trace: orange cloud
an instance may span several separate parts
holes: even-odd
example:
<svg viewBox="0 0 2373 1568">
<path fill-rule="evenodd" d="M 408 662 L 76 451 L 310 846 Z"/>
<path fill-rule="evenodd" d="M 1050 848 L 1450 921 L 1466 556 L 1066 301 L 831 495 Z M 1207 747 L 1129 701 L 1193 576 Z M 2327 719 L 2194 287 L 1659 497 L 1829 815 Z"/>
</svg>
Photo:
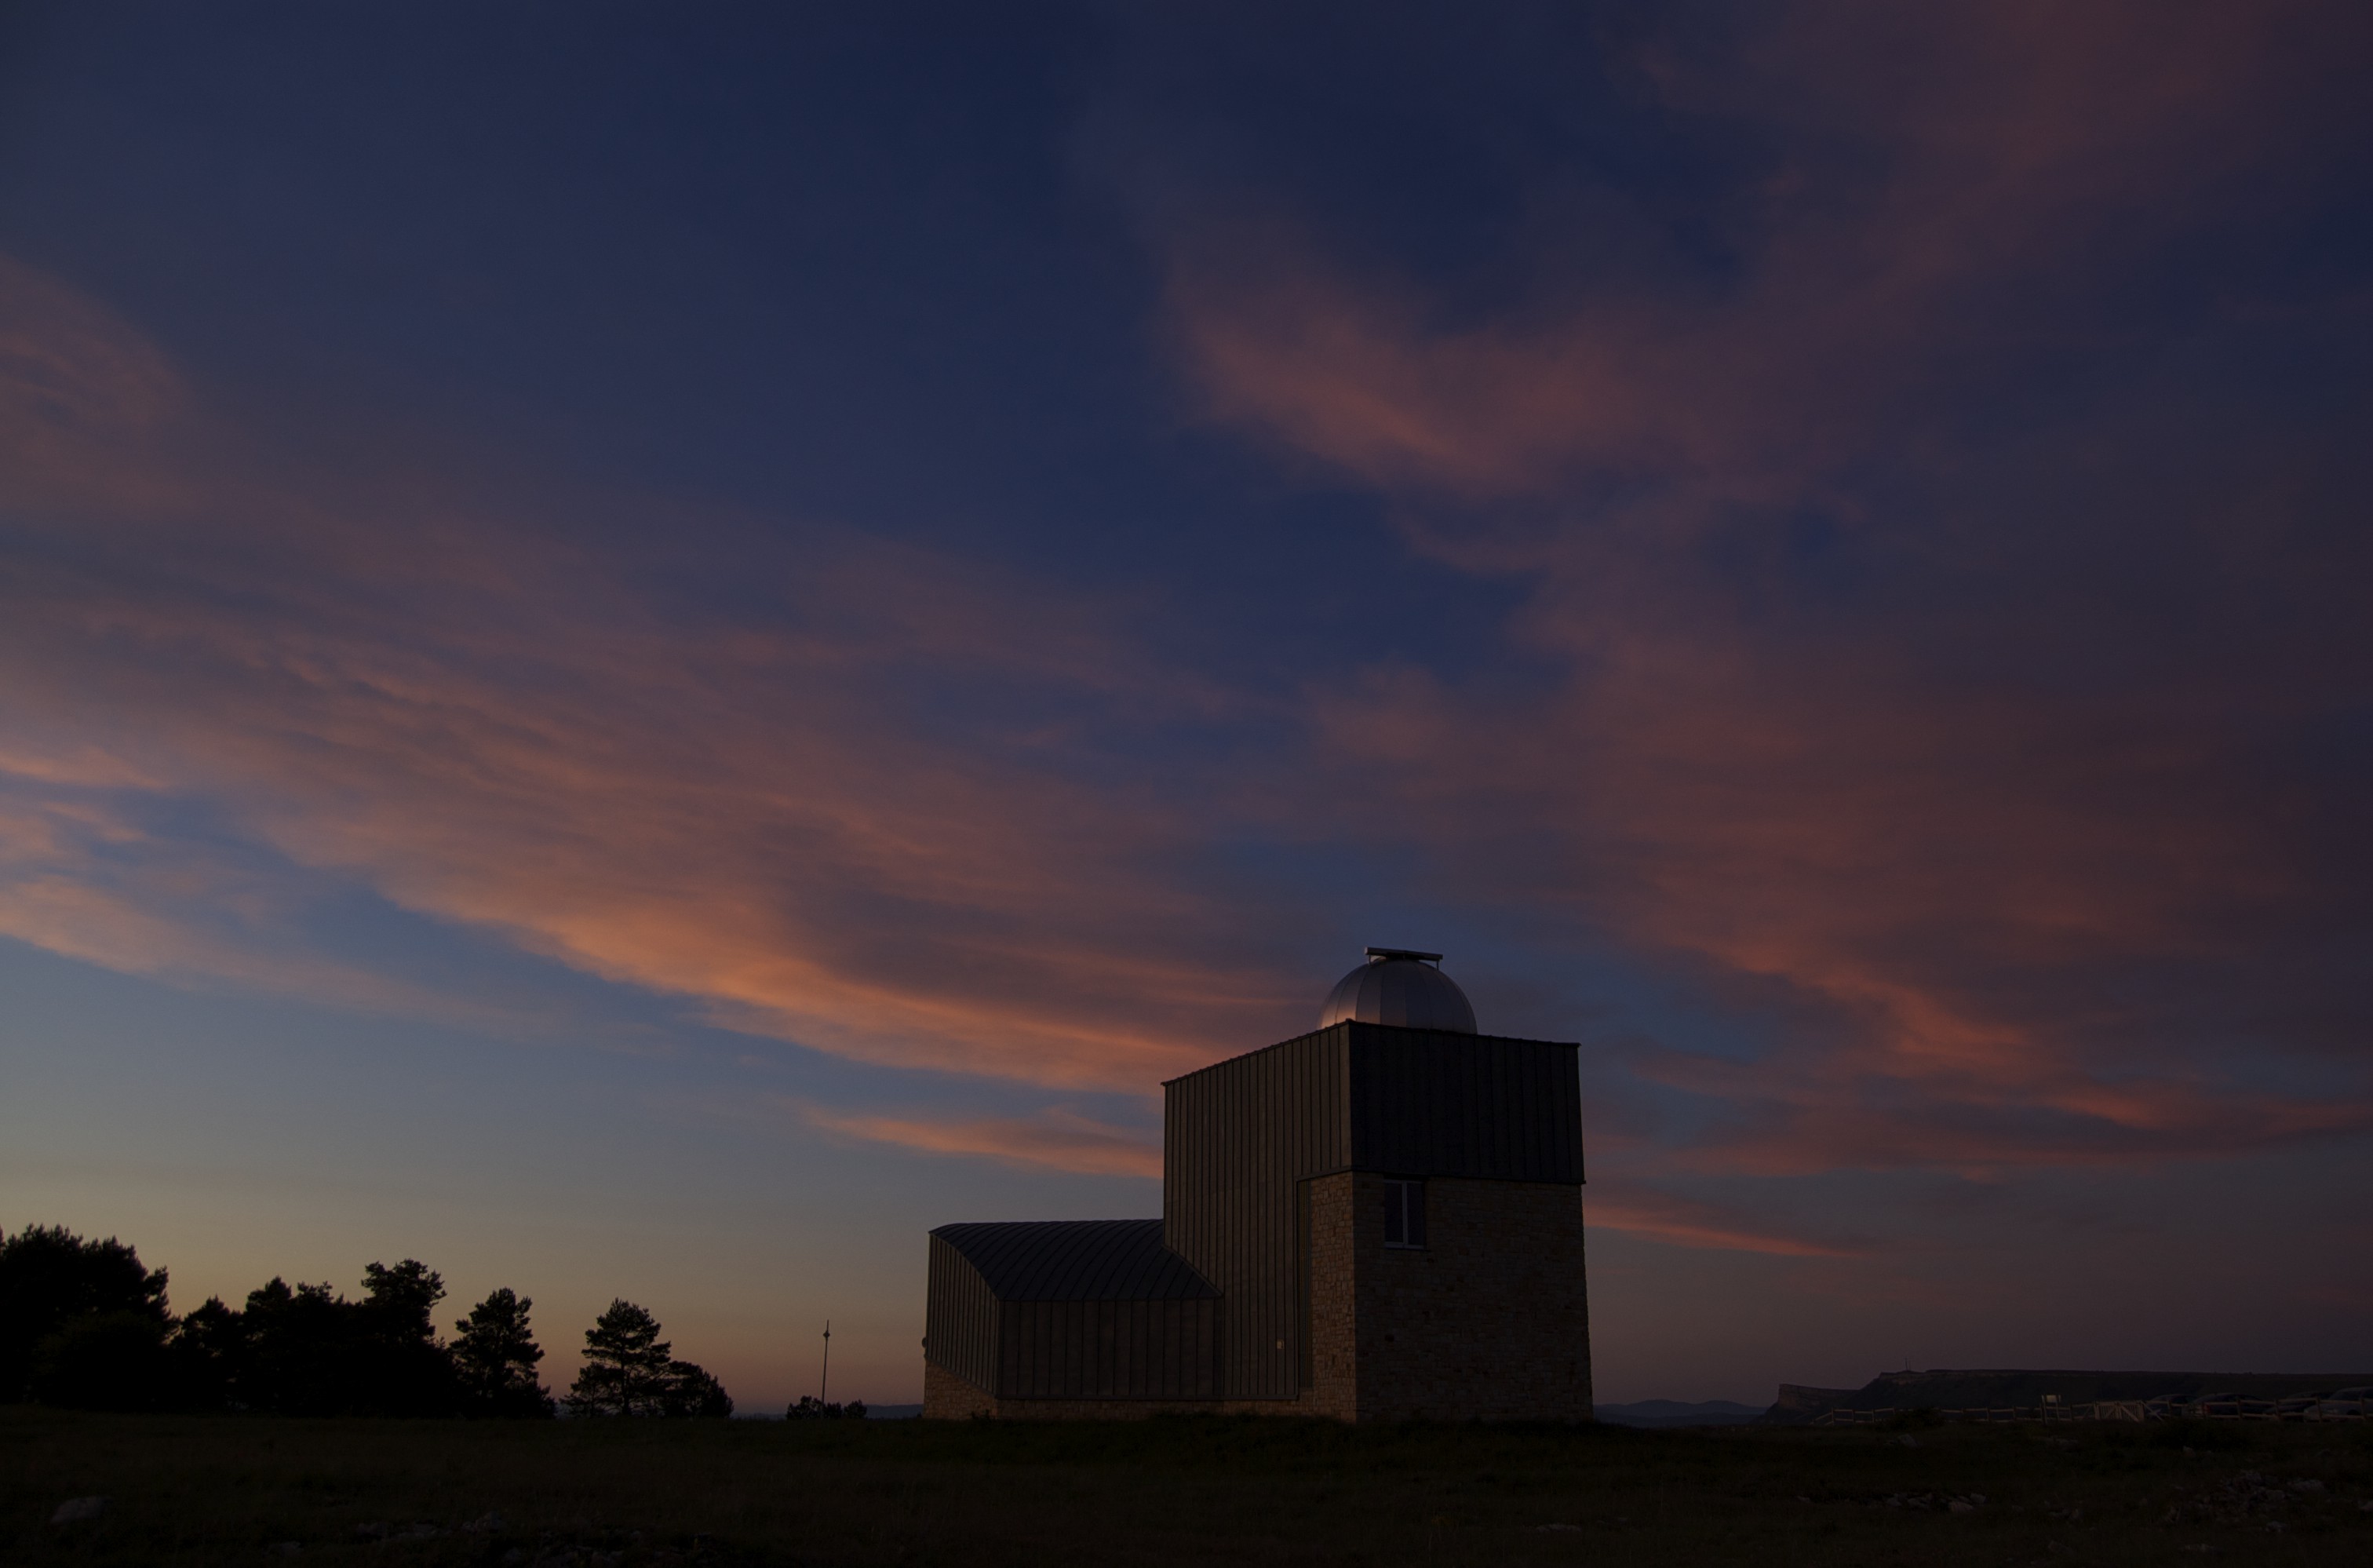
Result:
<svg viewBox="0 0 2373 1568">
<path fill-rule="evenodd" d="M 1243 934 L 1181 875 L 1198 835 L 1185 791 L 1081 781 L 1100 705 L 1135 723 L 1163 712 L 1210 715 L 1227 695 L 1149 663 L 1117 630 L 1114 614 L 980 567 L 814 530 L 795 552 L 730 517 L 700 521 L 746 551 L 744 581 L 766 609 L 745 623 L 669 613 L 636 550 L 590 553 L 558 522 L 486 512 L 424 480 L 304 482 L 228 418 L 181 392 L 159 354 L 87 300 L 44 323 L 66 291 L 18 267 L 0 274 L 18 335 L 0 404 L 55 407 L 73 441 L 0 478 L 0 495 L 48 544 L 17 563 L 0 646 L 13 786 L 55 816 L 95 795 L 205 802 L 296 867 L 360 881 L 408 910 L 486 930 L 594 975 L 684 998 L 719 1022 L 870 1060 L 1051 1083 L 1134 1090 L 1261 1035 L 1280 998 L 1216 930 Z M 49 865 L 6 893 L 6 930 L 24 941 L 134 971 L 253 974 L 253 964 L 73 882 L 84 869 Z M 919 706 L 955 699 L 974 713 L 967 726 L 922 721 Z M 1050 693 L 1067 703 L 1063 729 L 1036 717 Z"/>
<path fill-rule="evenodd" d="M 988 1158 L 1009 1164 L 1079 1174 L 1160 1179 L 1163 1157 L 1158 1144 L 1127 1130 L 1106 1126 L 1058 1107 L 1035 1118 L 980 1118 L 934 1119 L 850 1114 L 808 1105 L 801 1109 L 806 1121 L 828 1130 L 936 1154 Z"/>
<path fill-rule="evenodd" d="M 1697 1249 L 1753 1252 L 1783 1257 L 1841 1258 L 1860 1256 L 1866 1248 L 1816 1242 L 1781 1235 L 1748 1224 L 1708 1205 L 1650 1190 L 1605 1191 L 1594 1186 L 1584 1199 L 1589 1225 L 1661 1243 Z"/>
</svg>

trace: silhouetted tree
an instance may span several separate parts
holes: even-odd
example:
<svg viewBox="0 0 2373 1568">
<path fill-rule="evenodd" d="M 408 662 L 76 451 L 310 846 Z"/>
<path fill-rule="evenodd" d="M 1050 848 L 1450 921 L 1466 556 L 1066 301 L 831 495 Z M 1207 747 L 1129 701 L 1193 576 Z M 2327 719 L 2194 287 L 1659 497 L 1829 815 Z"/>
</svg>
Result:
<svg viewBox="0 0 2373 1568">
<path fill-rule="evenodd" d="M 78 1380 L 96 1372 L 96 1347 L 106 1342 L 142 1360 L 145 1376 L 161 1375 L 150 1354 L 160 1352 L 172 1320 L 166 1305 L 167 1272 L 144 1269 L 134 1249 L 113 1239 L 86 1242 L 62 1227 L 33 1225 L 0 1241 L 0 1403 L 25 1398 L 41 1369 L 43 1398 L 67 1403 L 84 1403 L 83 1387 L 110 1408 L 134 1408 L 115 1402 L 126 1397 L 123 1381 L 87 1385 Z M 76 1342 L 69 1346 L 62 1337 L 72 1329 Z M 102 1330 L 93 1321 L 104 1317 L 111 1321 Z"/>
<path fill-rule="evenodd" d="M 838 1402 L 826 1403 L 812 1396 L 802 1396 L 786 1410 L 786 1420 L 835 1419 L 865 1419 L 868 1409 L 862 1401 L 850 1401 L 845 1406 Z"/>
<path fill-rule="evenodd" d="M 349 1408 L 357 1412 L 401 1416 L 438 1416 L 458 1413 L 463 1398 L 453 1358 L 435 1332 L 432 1312 L 446 1293 L 441 1276 L 415 1259 L 405 1259 L 390 1269 L 375 1261 L 364 1270 L 364 1299 L 356 1305 L 357 1323 L 356 1363 L 350 1372 Z"/>
<path fill-rule="evenodd" d="M 434 1340 L 433 1309 L 446 1293 L 440 1275 L 415 1259 L 405 1259 L 391 1269 L 375 1261 L 365 1266 L 363 1306 L 373 1319 L 374 1331 L 393 1340 Z"/>
<path fill-rule="evenodd" d="M 171 1358 L 172 1406 L 191 1410 L 246 1407 L 246 1396 L 242 1382 L 250 1350 L 247 1325 L 242 1314 L 229 1307 L 218 1297 L 211 1297 L 181 1318 L 169 1346 Z"/>
<path fill-rule="evenodd" d="M 277 1276 L 248 1294 L 240 1316 L 241 1352 L 234 1375 L 235 1399 L 251 1410 L 286 1414 L 323 1415 L 348 1413 L 357 1325 L 351 1305 L 327 1283 L 290 1285 Z"/>
<path fill-rule="evenodd" d="M 672 1417 L 720 1419 L 731 1416 L 734 1403 L 716 1378 L 696 1364 L 682 1361 L 671 1361 L 668 1370 L 668 1387 L 664 1398 L 665 1414 Z"/>
<path fill-rule="evenodd" d="M 586 1363 L 572 1386 L 567 1403 L 573 1413 L 582 1416 L 730 1416 L 733 1404 L 716 1379 L 694 1363 L 672 1360 L 669 1342 L 659 1340 L 660 1325 L 646 1309 L 615 1298 L 586 1336 Z"/>
<path fill-rule="evenodd" d="M 437 1337 L 433 1314 L 447 1293 L 440 1275 L 415 1258 L 365 1267 L 361 1299 L 349 1301 L 328 1285 L 268 1281 L 235 1309 L 213 1297 L 177 1324 L 166 1307 L 167 1273 L 145 1270 L 134 1249 L 112 1239 L 88 1243 L 62 1228 L 35 1225 L 0 1242 L 0 1403 L 29 1397 L 52 1403 L 109 1410 L 228 1409 L 293 1414 L 431 1416 L 461 1413 L 550 1418 L 556 1407 L 536 1374 L 543 1353 L 529 1327 L 530 1302 L 508 1289 L 496 1290 L 455 1325 L 459 1337 L 450 1347 Z M 568 1398 L 577 1413 L 687 1417 L 730 1416 L 733 1403 L 716 1379 L 697 1365 L 674 1359 L 649 1313 L 616 1300 L 588 1335 L 588 1364 Z"/>
<path fill-rule="evenodd" d="M 585 1363 L 573 1384 L 567 1401 L 573 1413 L 587 1416 L 660 1415 L 672 1345 L 659 1339 L 660 1325 L 646 1309 L 615 1297 L 586 1336 Z"/>
<path fill-rule="evenodd" d="M 446 1415 L 459 1412 L 462 1398 L 451 1357 L 434 1334 L 429 1314 L 444 1293 L 441 1278 L 415 1259 L 390 1268 L 374 1262 L 366 1269 L 364 1299 L 350 1303 L 326 1284 L 288 1285 L 277 1277 L 248 1296 L 243 1310 L 234 1315 L 216 1307 L 204 1341 L 211 1369 L 227 1385 L 230 1400 L 248 1409 L 290 1414 Z"/>
<path fill-rule="evenodd" d="M 153 1316 L 141 1312 L 123 1311 L 76 1316 L 38 1344 L 29 1386 L 29 1397 L 40 1403 L 79 1409 L 132 1411 L 154 1410 L 179 1403 L 165 1331 Z"/>
<path fill-rule="evenodd" d="M 458 1334 L 450 1349 L 461 1386 L 464 1410 L 473 1414 L 505 1417 L 551 1417 L 555 1412 L 555 1401 L 537 1377 L 536 1365 L 544 1355 L 531 1333 L 529 1316 L 532 1301 L 504 1287 L 494 1292 L 455 1325 Z"/>
</svg>

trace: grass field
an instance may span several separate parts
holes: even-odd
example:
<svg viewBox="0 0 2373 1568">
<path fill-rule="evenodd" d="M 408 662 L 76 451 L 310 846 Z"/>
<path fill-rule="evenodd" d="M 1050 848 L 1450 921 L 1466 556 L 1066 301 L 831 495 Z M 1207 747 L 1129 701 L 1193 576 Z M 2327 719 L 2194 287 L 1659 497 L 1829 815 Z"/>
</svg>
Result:
<svg viewBox="0 0 2373 1568">
<path fill-rule="evenodd" d="M 1111 1424 L 730 1422 L 495 1423 L 104 1416 L 0 1409 L 0 1554 L 8 1563 L 472 1563 L 608 1568 L 648 1563 L 2182 1563 L 2215 1556 L 2254 1563 L 2373 1564 L 2373 1433 L 2338 1425 L 1663 1431 L 1424 1427 L 1362 1430 L 1254 1419 L 1187 1419 Z M 52 1524 L 61 1502 L 107 1498 L 96 1518 Z"/>
</svg>

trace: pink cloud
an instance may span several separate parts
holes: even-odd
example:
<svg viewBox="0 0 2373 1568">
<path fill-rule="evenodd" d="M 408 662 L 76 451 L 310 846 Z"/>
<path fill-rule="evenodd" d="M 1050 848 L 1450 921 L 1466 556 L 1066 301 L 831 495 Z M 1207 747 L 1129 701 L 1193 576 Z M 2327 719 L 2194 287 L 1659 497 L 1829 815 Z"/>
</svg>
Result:
<svg viewBox="0 0 2373 1568">
<path fill-rule="evenodd" d="M 2103 328 L 2126 275 L 2211 211 L 2229 221 L 2279 201 L 2330 132 L 2304 104 L 2331 103 L 2361 46 L 2319 47 L 2329 11 L 2199 6 L 1935 11 L 1813 5 L 1768 12 L 1721 50 L 1691 56 L 1652 41 L 1640 60 L 1672 111 L 1761 125 L 1782 153 L 1736 219 L 1736 269 L 1702 287 L 1534 263 L 1539 288 L 1488 315 L 1447 312 L 1408 278 L 1333 260 L 1322 240 L 1271 222 L 1207 229 L 1173 248 L 1170 339 L 1208 415 L 1388 494 L 1417 547 L 1456 568 L 1526 574 L 1521 640 L 1568 673 L 1553 692 L 1521 696 L 1395 668 L 1318 695 L 1319 755 L 1338 761 L 1371 826 L 1435 845 L 1446 895 L 1549 911 L 1693 972 L 1791 1023 L 1759 1062 L 1689 1068 L 1691 1086 L 1739 1112 L 1695 1157 L 1752 1171 L 2076 1162 L 2230 1152 L 2365 1129 L 2373 1089 L 2307 1024 L 2275 1049 L 2317 1086 L 2252 1084 L 2256 1059 L 2199 1022 L 2240 1004 L 2281 1010 L 2281 949 L 2349 919 L 2344 808 L 2254 746 L 2359 701 L 2367 661 L 2360 618 L 2320 589 L 2362 568 L 2293 436 L 2255 423 L 2168 428 L 2156 385 L 2003 454 L 1964 427 L 2000 419 Z M 1802 603 L 1788 578 L 1786 520 L 1808 512 L 1935 602 Z M 2201 611 L 2172 625 L 2133 580 L 2070 579 L 2078 548 L 2184 581 Z M 2168 454 L 2197 436 L 2220 457 L 2206 483 L 2180 480 Z M 2302 608 L 2298 633 L 2267 631 L 2240 585 Z M 1876 173 L 1846 181 L 1818 161 L 1842 144 Z M 2103 676 L 2150 660 L 2151 685 Z M 1875 468 L 1897 482 L 1882 503 L 1864 486 Z M 2116 498 L 2072 520 L 2076 494 Z"/>
<path fill-rule="evenodd" d="M 2098 271 L 2137 263 L 2206 208 L 2241 212 L 2272 197 L 2266 171 L 2330 133 L 2303 107 L 2345 90 L 2355 50 L 2324 39 L 2329 7 L 2184 6 L 2007 6 L 1948 9 L 1812 4 L 1766 8 L 1707 58 L 1649 39 L 1633 59 L 1674 115 L 1759 123 L 1797 146 L 1850 142 L 1889 172 L 1845 196 L 1800 154 L 1771 170 L 1724 234 L 1747 255 L 1737 278 L 1698 288 L 1539 264 L 1540 288 L 1481 321 L 1443 310 L 1414 282 L 1340 263 L 1291 218 L 1205 227 L 1170 247 L 1170 339 L 1210 414 L 1385 486 L 1476 502 L 1537 497 L 1582 481 L 1685 483 L 1693 504 L 1823 495 L 1839 465 L 1888 441 L 1919 442 L 1922 400 L 1958 384 L 1986 384 L 2026 343 L 1997 325 L 2006 292 L 2049 281 L 2073 253 Z M 1437 538 L 1445 554 L 1480 563 L 1479 529 Z M 1666 506 L 1642 523 L 1674 528 L 1693 508 Z"/>
<path fill-rule="evenodd" d="M 1610 1191 L 1596 1185 L 1585 1193 L 1585 1212 L 1589 1225 L 1668 1245 L 1703 1250 L 1741 1251 L 1785 1257 L 1845 1258 L 1862 1255 L 1867 1248 L 1794 1237 L 1723 1211 L 1718 1207 L 1645 1188 L 1621 1188 Z"/>
<path fill-rule="evenodd" d="M 18 565 L 0 642 L 12 778 L 52 819 L 94 794 L 205 802 L 296 867 L 360 881 L 408 910 L 483 929 L 592 974 L 684 999 L 719 1022 L 870 1060 L 1050 1083 L 1135 1090 L 1240 1044 L 1279 1000 L 1211 931 L 1240 929 L 1175 874 L 1198 833 L 1177 789 L 1081 783 L 1072 773 L 1103 702 L 1130 717 L 1214 712 L 1227 695 L 1152 664 L 1121 634 L 1116 613 L 980 567 L 817 530 L 793 553 L 727 517 L 701 520 L 713 532 L 747 535 L 749 583 L 770 597 L 770 614 L 743 626 L 672 615 L 630 552 L 589 553 L 560 524 L 489 510 L 417 477 L 306 479 L 202 400 L 134 394 L 177 380 L 134 330 L 82 301 L 42 338 L 59 287 L 15 267 L 13 405 L 53 397 L 73 439 L 0 479 L 0 495 L 59 545 Z M 142 973 L 255 967 L 161 918 L 134 919 L 78 864 L 25 870 L 6 906 L 10 935 Z M 912 720 L 914 691 L 973 693 L 983 718 L 962 735 Z M 1056 693 L 1072 704 L 1074 733 L 993 719 L 1000 702 Z"/>
<path fill-rule="evenodd" d="M 2361 1083 L 2308 1096 L 2250 1089 L 2153 1034 L 2181 1020 L 2179 999 L 2222 965 L 2251 960 L 2268 930 L 2313 921 L 2348 889 L 2331 882 L 2280 818 L 2239 805 L 2262 786 L 2180 727 L 2137 735 L 2115 719 L 2038 698 L 2017 712 L 1956 703 L 1868 668 L 1784 657 L 1710 659 L 1725 634 L 1689 620 L 1689 642 L 1631 649 L 1549 706 L 1497 713 L 1420 681 L 1340 695 L 1326 716 L 1331 753 L 1351 766 L 1398 767 L 1407 808 L 1423 813 L 1465 873 L 1551 907 L 1581 901 L 1590 919 L 1629 942 L 1822 1001 L 1819 1019 L 1759 1063 L 1645 1060 L 1641 1071 L 1690 1090 L 1759 1106 L 1754 1132 L 1713 1140 L 1701 1153 L 1762 1171 L 1911 1164 L 1976 1166 L 2224 1152 L 2366 1129 L 2373 1120 Z M 2168 996 L 2105 1002 L 2102 987 L 2139 965 L 2170 970 Z M 1923 1113 L 1937 1104 L 1973 1113 L 1953 1123 Z M 1521 852 L 1495 847 L 1510 824 L 1521 825 Z"/>
<path fill-rule="evenodd" d="M 1008 1164 L 1088 1175 L 1161 1178 L 1163 1157 L 1158 1142 L 1057 1107 L 1035 1118 L 935 1118 L 853 1114 L 812 1106 L 801 1108 L 805 1120 L 827 1130 L 939 1155 L 988 1158 Z"/>
</svg>

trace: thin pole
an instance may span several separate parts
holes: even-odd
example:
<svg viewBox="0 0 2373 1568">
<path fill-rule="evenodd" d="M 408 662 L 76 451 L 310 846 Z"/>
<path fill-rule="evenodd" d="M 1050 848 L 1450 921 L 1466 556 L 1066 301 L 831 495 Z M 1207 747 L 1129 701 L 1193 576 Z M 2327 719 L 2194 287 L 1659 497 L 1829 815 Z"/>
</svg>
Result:
<svg viewBox="0 0 2373 1568">
<path fill-rule="evenodd" d="M 823 1334 L 824 1343 L 824 1354 L 823 1370 L 818 1398 L 819 1405 L 824 1402 L 824 1396 L 828 1387 L 830 1330 L 828 1318 Z"/>
</svg>

